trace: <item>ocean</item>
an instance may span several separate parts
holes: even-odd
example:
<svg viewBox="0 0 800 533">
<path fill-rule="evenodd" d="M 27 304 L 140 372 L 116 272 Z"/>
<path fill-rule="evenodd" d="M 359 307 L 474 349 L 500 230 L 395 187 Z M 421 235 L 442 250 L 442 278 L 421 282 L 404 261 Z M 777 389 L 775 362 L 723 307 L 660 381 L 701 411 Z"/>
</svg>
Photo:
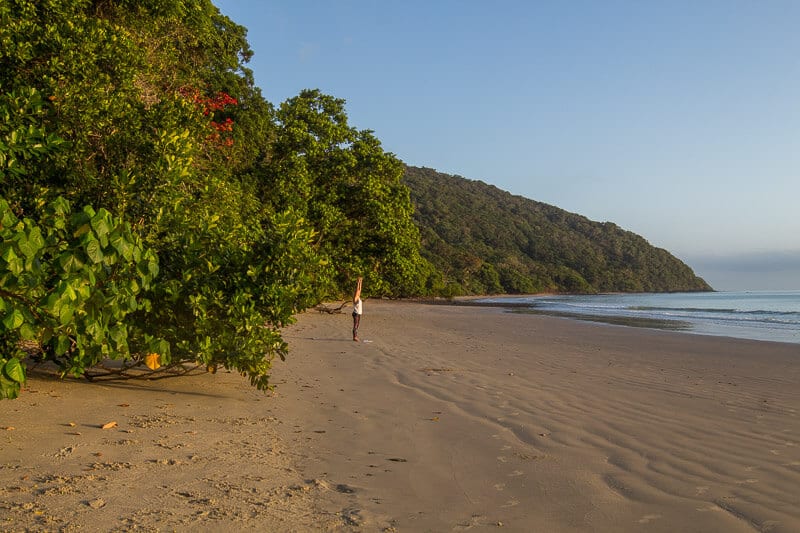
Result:
<svg viewBox="0 0 800 533">
<path fill-rule="evenodd" d="M 690 333 L 800 344 L 800 291 L 755 291 L 751 292 L 725 292 L 649 294 L 567 295 L 554 295 L 486 298 L 478 301 L 497 305 L 508 305 L 521 312 L 532 312 L 629 326 L 684 331 Z"/>
</svg>

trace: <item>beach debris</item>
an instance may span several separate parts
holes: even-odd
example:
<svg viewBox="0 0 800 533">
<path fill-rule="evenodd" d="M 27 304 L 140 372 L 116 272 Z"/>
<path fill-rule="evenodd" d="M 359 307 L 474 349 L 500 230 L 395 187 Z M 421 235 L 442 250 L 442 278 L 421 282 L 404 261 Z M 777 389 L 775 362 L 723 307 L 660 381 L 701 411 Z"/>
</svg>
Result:
<svg viewBox="0 0 800 533">
<path fill-rule="evenodd" d="M 75 451 L 76 448 L 72 446 L 68 446 L 70 447 L 65 447 L 60 449 L 54 456 L 58 458 L 64 458 L 71 454 Z"/>
<path fill-rule="evenodd" d="M 87 505 L 93 509 L 99 509 L 105 506 L 106 502 L 101 498 L 97 498 L 93 500 L 91 500 L 86 502 Z"/>
<path fill-rule="evenodd" d="M 129 407 L 130 405 L 131 404 L 123 403 L 122 404 L 118 404 L 119 407 Z"/>
<path fill-rule="evenodd" d="M 101 426 L 101 429 L 105 430 L 113 428 L 117 426 L 118 425 L 116 421 L 111 421 Z"/>
<path fill-rule="evenodd" d="M 75 427 L 76 425 L 76 423 L 74 422 L 69 422 L 67 425 L 70 427 Z"/>
<path fill-rule="evenodd" d="M 330 488 L 329 484 L 325 481 L 321 479 L 316 479 L 316 478 L 306 482 L 310 484 L 310 485 L 306 485 L 307 489 L 306 490 L 312 485 L 317 488 L 319 488 L 329 490 Z"/>
<path fill-rule="evenodd" d="M 146 366 L 152 370 L 155 370 L 161 367 L 160 360 L 160 354 L 156 353 L 150 353 L 145 356 L 144 361 Z"/>
<path fill-rule="evenodd" d="M 12 426 L 8 426 L 4 428 L 7 431 L 14 431 L 15 429 L 16 428 Z"/>
</svg>

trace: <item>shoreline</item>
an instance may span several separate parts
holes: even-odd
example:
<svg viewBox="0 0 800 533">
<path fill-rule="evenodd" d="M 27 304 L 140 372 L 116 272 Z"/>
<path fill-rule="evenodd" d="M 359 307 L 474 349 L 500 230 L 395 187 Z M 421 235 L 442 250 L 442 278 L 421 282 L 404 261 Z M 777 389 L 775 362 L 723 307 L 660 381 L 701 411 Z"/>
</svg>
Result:
<svg viewBox="0 0 800 533">
<path fill-rule="evenodd" d="M 689 334 L 737 339 L 800 345 L 799 330 L 782 329 L 773 324 L 765 326 L 765 322 L 749 322 L 736 317 L 729 323 L 730 317 L 719 319 L 710 319 L 702 315 L 692 316 L 693 312 L 701 311 L 716 312 L 716 309 L 677 308 L 672 311 L 690 313 L 679 316 L 666 313 L 651 316 L 610 312 L 604 313 L 595 309 L 591 311 L 574 311 L 543 308 L 528 300 L 543 295 L 530 295 L 522 296 L 507 295 L 486 298 L 506 299 L 503 301 L 467 301 L 453 305 L 503 307 L 512 312 L 535 314 L 566 318 L 581 321 L 611 325 L 670 331 L 681 331 Z M 617 296 L 660 296 L 665 293 L 618 293 Z M 739 293 L 735 292 L 722 294 L 752 294 L 753 290 Z M 793 293 L 798 291 L 777 291 L 781 293 Z M 612 296 L 615 294 L 596 295 L 597 297 Z M 770 295 L 775 291 L 762 291 Z M 518 298 L 520 302 L 510 301 Z M 618 308 L 623 310 L 627 312 L 628 308 Z M 770 310 L 764 314 L 771 314 Z"/>
<path fill-rule="evenodd" d="M 178 530 L 267 529 L 286 531 L 607 531 L 791 531 L 800 529 L 800 398 L 796 345 L 603 325 L 555 317 L 502 312 L 496 308 L 366 300 L 359 344 L 351 341 L 349 314 L 304 313 L 284 332 L 291 349 L 286 362 L 275 361 L 272 394 L 261 394 L 235 373 L 226 372 L 166 380 L 95 384 L 33 376 L 20 399 L 3 403 L 2 434 L 0 500 L 4 528 L 36 530 L 66 528 L 93 530 L 174 528 Z M 99 429 L 113 419 L 117 427 Z M 140 504 L 132 494 L 145 494 Z"/>
</svg>

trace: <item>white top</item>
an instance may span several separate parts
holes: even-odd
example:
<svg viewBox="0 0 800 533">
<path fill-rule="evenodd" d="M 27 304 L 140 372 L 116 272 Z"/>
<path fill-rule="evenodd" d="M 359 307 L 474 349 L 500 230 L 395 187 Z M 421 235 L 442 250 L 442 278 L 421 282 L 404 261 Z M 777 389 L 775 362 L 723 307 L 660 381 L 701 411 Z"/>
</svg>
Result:
<svg viewBox="0 0 800 533">
<path fill-rule="evenodd" d="M 362 300 L 359 298 L 354 304 L 354 312 L 359 315 L 363 314 L 362 313 Z"/>
</svg>

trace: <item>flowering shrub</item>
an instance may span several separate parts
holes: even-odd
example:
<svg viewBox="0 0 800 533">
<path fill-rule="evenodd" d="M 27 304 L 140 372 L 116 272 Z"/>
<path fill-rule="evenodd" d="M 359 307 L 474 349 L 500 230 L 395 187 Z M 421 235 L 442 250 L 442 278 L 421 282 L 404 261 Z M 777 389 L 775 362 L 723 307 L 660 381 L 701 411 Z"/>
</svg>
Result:
<svg viewBox="0 0 800 533">
<path fill-rule="evenodd" d="M 229 135 L 233 130 L 234 122 L 232 118 L 224 116 L 230 106 L 238 106 L 238 100 L 225 92 L 220 91 L 211 96 L 205 96 L 196 88 L 183 88 L 179 91 L 181 95 L 195 104 L 205 117 L 211 117 L 209 125 L 212 131 L 205 139 L 211 144 L 220 147 L 231 147 L 233 144 L 233 138 Z"/>
</svg>

